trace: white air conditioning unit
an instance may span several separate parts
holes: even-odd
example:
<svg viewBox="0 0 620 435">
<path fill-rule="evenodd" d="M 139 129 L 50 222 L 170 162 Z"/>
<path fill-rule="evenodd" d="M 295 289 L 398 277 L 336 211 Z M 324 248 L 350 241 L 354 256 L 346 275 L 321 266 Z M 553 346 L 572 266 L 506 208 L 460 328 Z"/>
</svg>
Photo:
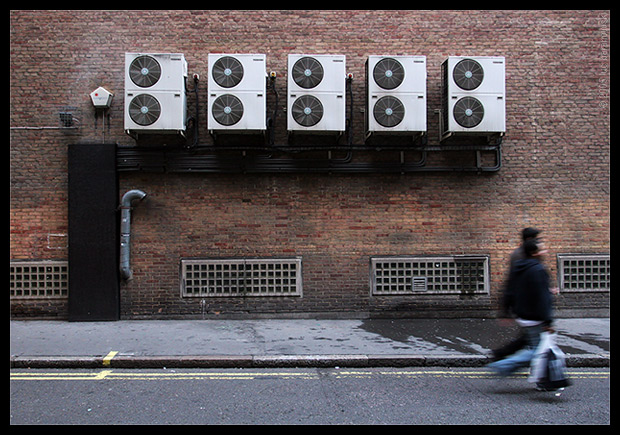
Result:
<svg viewBox="0 0 620 435">
<path fill-rule="evenodd" d="M 503 134 L 505 130 L 505 57 L 493 56 L 471 57 L 454 56 L 448 58 L 442 65 L 442 114 L 440 126 L 442 140 L 453 134 L 462 135 L 482 135 Z"/>
<path fill-rule="evenodd" d="M 182 53 L 125 53 L 125 111 L 124 122 L 125 130 L 129 133 L 184 133 L 186 128 L 187 110 L 185 86 L 187 75 L 187 63 Z"/>
<path fill-rule="evenodd" d="M 208 116 L 207 125 L 209 130 L 225 131 L 241 133 L 266 130 L 266 56 L 262 54 L 208 54 Z"/>
<path fill-rule="evenodd" d="M 289 132 L 326 133 L 341 133 L 345 131 L 345 91 L 346 71 L 344 55 L 316 55 L 288 54 L 287 127 Z"/>
<path fill-rule="evenodd" d="M 367 135 L 374 133 L 405 133 L 426 132 L 427 127 L 426 104 L 426 56 L 382 56 L 370 55 L 366 64 L 367 96 L 366 119 L 366 129 Z"/>
</svg>

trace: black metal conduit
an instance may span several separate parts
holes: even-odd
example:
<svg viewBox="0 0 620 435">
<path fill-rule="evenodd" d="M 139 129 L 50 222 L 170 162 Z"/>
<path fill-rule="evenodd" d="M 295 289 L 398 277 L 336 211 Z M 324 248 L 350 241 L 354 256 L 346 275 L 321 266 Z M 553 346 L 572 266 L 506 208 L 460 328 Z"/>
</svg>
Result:
<svg viewBox="0 0 620 435">
<path fill-rule="evenodd" d="M 457 172 L 461 171 L 484 172 L 497 172 L 501 167 L 501 145 L 482 148 L 450 147 L 450 151 L 476 151 L 476 163 L 470 166 L 427 166 L 427 153 L 445 151 L 437 147 L 414 149 L 369 147 L 361 145 L 353 145 L 349 147 L 293 147 L 279 146 L 260 148 L 239 147 L 218 149 L 208 145 L 198 145 L 190 150 L 181 148 L 173 149 L 158 147 L 149 148 L 135 147 L 117 147 L 117 170 L 122 171 L 167 172 L 199 172 L 216 173 L 237 172 L 357 172 L 362 173 L 385 172 L 417 172 L 422 171 Z M 333 158 L 301 157 L 277 158 L 272 155 L 253 154 L 257 151 L 264 151 L 296 153 L 303 151 L 321 151 L 330 153 L 334 151 L 345 151 L 345 157 Z M 401 151 L 397 162 L 353 162 L 354 152 L 382 152 L 390 151 Z M 481 166 L 479 159 L 479 151 L 487 151 L 495 153 L 495 166 Z M 421 153 L 420 159 L 414 162 L 405 162 L 402 155 L 407 151 L 417 151 Z M 239 151 L 238 156 L 223 155 L 234 151 Z"/>
<path fill-rule="evenodd" d="M 269 76 L 268 88 L 275 93 L 276 105 L 273 115 L 267 122 L 267 145 L 261 146 L 221 146 L 206 144 L 198 144 L 198 77 L 194 76 L 194 92 L 196 96 L 196 111 L 195 118 L 190 120 L 194 125 L 194 136 L 191 145 L 172 147 L 144 145 L 133 147 L 125 147 L 117 146 L 117 171 L 164 172 L 231 173 L 305 172 L 364 173 L 387 172 L 402 173 L 426 171 L 449 172 L 497 172 L 501 167 L 501 136 L 495 143 L 482 145 L 427 145 L 427 137 L 423 136 L 421 141 L 408 146 L 374 145 L 356 145 L 352 143 L 353 107 L 351 76 L 346 78 L 346 90 L 350 101 L 345 134 L 348 145 L 274 145 L 274 129 L 277 112 L 277 92 L 275 88 L 275 76 Z M 427 166 L 427 152 L 445 152 L 448 151 L 475 151 L 475 164 L 470 166 Z M 384 153 L 388 151 L 400 152 L 396 162 L 353 162 L 354 152 L 371 153 Z M 495 166 L 481 166 L 480 155 L 481 151 L 495 152 Z M 327 152 L 327 158 L 298 157 L 299 152 Z M 420 160 L 406 163 L 404 157 L 407 152 L 421 152 Z M 295 158 L 275 158 L 272 153 L 295 154 Z M 346 156 L 339 158 L 332 158 L 331 152 L 346 152 Z M 241 152 L 233 157 L 224 155 L 232 152 Z M 269 154 L 256 154 L 260 152 L 266 152 Z"/>
</svg>

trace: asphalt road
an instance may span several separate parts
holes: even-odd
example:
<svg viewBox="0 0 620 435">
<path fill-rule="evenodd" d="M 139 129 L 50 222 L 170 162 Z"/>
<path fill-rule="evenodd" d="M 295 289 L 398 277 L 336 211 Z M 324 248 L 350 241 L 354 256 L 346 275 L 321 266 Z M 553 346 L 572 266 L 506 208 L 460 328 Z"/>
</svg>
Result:
<svg viewBox="0 0 620 435">
<path fill-rule="evenodd" d="M 10 393 L 10 424 L 606 424 L 610 424 L 610 368 L 571 368 L 568 372 L 574 384 L 560 392 L 538 392 L 528 380 L 525 371 L 508 378 L 497 378 L 484 368 L 374 368 L 356 369 L 335 367 L 296 369 L 168 369 L 138 370 L 115 369 L 79 370 L 11 370 Z"/>
</svg>

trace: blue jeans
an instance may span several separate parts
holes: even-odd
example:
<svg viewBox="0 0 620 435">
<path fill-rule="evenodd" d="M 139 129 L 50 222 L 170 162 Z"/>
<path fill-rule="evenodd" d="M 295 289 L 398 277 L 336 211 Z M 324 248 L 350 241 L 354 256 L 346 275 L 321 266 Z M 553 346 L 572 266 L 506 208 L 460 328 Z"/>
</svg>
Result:
<svg viewBox="0 0 620 435">
<path fill-rule="evenodd" d="M 522 349 L 511 355 L 501 360 L 486 365 L 500 375 L 505 376 L 509 375 L 518 369 L 529 365 L 534 355 L 539 343 L 542 330 L 542 325 L 535 325 L 537 326 L 526 327 L 522 328 L 526 338 L 526 346 Z"/>
</svg>

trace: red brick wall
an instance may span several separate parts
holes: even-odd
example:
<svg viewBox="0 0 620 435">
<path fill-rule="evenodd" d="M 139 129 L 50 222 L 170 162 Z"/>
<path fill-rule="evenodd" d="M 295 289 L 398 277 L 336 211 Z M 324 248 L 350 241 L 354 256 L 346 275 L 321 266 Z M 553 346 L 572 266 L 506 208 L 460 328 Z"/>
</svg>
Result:
<svg viewBox="0 0 620 435">
<path fill-rule="evenodd" d="M 285 107 L 287 55 L 294 52 L 346 54 L 347 71 L 354 74 L 354 143 L 363 143 L 364 62 L 370 54 L 414 54 L 427 56 L 428 143 L 437 144 L 441 84 L 440 65 L 449 55 L 500 55 L 506 57 L 506 134 L 503 144 L 503 167 L 498 173 L 330 174 L 273 174 L 231 175 L 120 173 L 120 194 L 135 187 L 148 193 L 149 198 L 134 209 L 132 227 L 132 264 L 135 280 L 121 285 L 122 317 L 197 315 L 201 313 L 200 301 L 179 297 L 179 261 L 181 257 L 258 257 L 303 256 L 304 298 L 238 298 L 207 300 L 209 313 L 352 312 L 400 311 L 412 315 L 442 310 L 447 315 L 472 315 L 493 308 L 505 271 L 508 254 L 519 242 L 519 230 L 527 225 L 542 228 L 550 251 L 549 264 L 555 277 L 556 253 L 609 253 L 609 120 L 610 13 L 605 11 L 343 11 L 11 11 L 10 53 L 11 259 L 67 259 L 67 249 L 55 240 L 49 245 L 48 234 L 67 234 L 67 143 L 105 140 L 127 146 L 136 143 L 123 132 L 124 52 L 184 52 L 191 74 L 200 73 L 200 142 L 211 143 L 206 128 L 207 53 L 212 52 L 266 53 L 268 71 L 278 71 L 279 107 Z M 428 255 L 433 254 L 490 254 L 491 296 L 449 296 L 369 297 L 369 257 L 377 255 Z M 555 300 L 560 308 L 608 308 L 608 294 L 561 295 Z M 116 94 L 105 129 L 90 103 L 89 93 L 100 85 Z M 61 106 L 74 106 L 80 122 L 78 131 L 22 128 L 57 126 Z M 286 118 L 281 111 L 276 124 L 276 143 L 286 143 Z M 63 302 L 52 302 L 47 315 L 63 315 Z M 28 315 L 28 304 L 13 304 L 15 314 Z M 195 98 L 189 96 L 189 111 L 193 114 Z"/>
</svg>

